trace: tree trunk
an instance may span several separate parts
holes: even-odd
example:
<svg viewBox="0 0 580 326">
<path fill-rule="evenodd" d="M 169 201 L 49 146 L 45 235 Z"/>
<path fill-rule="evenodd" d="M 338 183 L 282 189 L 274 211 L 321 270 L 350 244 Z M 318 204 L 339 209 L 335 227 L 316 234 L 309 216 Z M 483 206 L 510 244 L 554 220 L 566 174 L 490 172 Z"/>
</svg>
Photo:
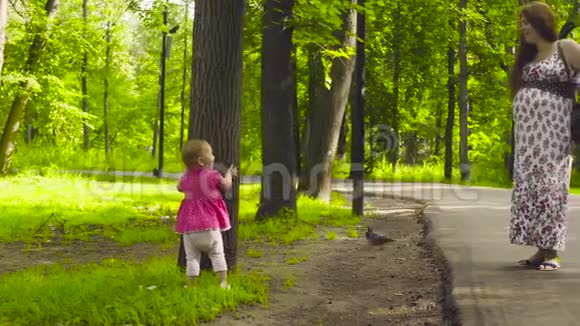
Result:
<svg viewBox="0 0 580 326">
<path fill-rule="evenodd" d="M 436 122 L 436 130 L 435 143 L 433 155 L 438 157 L 440 155 L 441 141 L 441 135 L 440 137 L 441 132 L 442 120 L 443 112 L 442 108 L 439 104 L 438 106 Z"/>
<path fill-rule="evenodd" d="M 415 132 L 411 132 L 407 134 L 407 135 L 405 143 L 405 161 L 407 165 L 415 165 L 417 162 L 417 135 Z"/>
<path fill-rule="evenodd" d="M 292 59 L 292 69 L 291 73 L 292 81 L 292 100 L 293 104 L 292 108 L 293 112 L 293 129 L 295 141 L 296 168 L 296 173 L 297 177 L 301 174 L 301 150 L 300 127 L 299 112 L 298 103 L 297 76 L 297 63 L 296 52 L 294 52 Z"/>
<path fill-rule="evenodd" d="M 468 116 L 469 112 L 468 107 L 468 93 L 467 84 L 468 78 L 467 55 L 467 18 L 466 14 L 467 6 L 467 0 L 460 0 L 460 9 L 462 12 L 459 24 L 459 32 L 460 38 L 459 51 L 458 55 L 460 64 L 459 87 L 459 98 L 460 120 L 460 162 L 461 180 L 468 180 L 470 176 L 470 168 L 468 158 Z"/>
<path fill-rule="evenodd" d="M 157 118 L 153 127 L 153 141 L 151 149 L 152 158 L 155 158 L 157 150 L 156 151 L 157 147 L 158 131 L 159 127 L 158 126 L 158 121 Z"/>
<path fill-rule="evenodd" d="M 181 106 L 180 129 L 180 150 L 182 149 L 184 140 L 185 118 L 186 98 L 185 96 L 187 79 L 187 60 L 188 56 L 187 45 L 187 41 L 188 37 L 184 35 L 183 65 L 182 78 L 181 101 Z M 188 22 L 188 13 L 189 1 L 185 0 L 185 19 L 184 26 L 187 26 Z"/>
<path fill-rule="evenodd" d="M 263 167 L 260 206 L 257 213 L 257 218 L 261 219 L 277 215 L 283 209 L 296 210 L 296 190 L 295 186 L 297 163 L 296 158 L 294 98 L 292 59 L 292 28 L 284 24 L 292 15 L 293 0 L 265 0 L 264 7 L 262 65 L 262 154 Z"/>
<path fill-rule="evenodd" d="M 402 31 L 396 27 L 400 24 L 400 9 L 397 3 L 397 8 L 394 14 L 394 37 L 393 42 L 394 60 L 393 64 L 394 68 L 393 77 L 393 114 L 392 119 L 393 133 L 398 136 L 394 138 L 394 143 L 392 147 L 391 163 L 392 163 L 393 172 L 395 172 L 400 153 L 399 150 L 399 141 L 398 137 L 399 133 L 399 108 L 400 76 L 402 67 L 401 66 L 401 50 L 400 45 L 402 41 Z"/>
<path fill-rule="evenodd" d="M 11 166 L 12 156 L 16 147 L 16 136 L 23 118 L 26 106 L 30 99 L 30 93 L 33 83 L 28 80 L 24 80 L 19 83 L 19 89 L 11 107 L 0 142 L 0 174 L 5 175 L 8 173 Z M 27 61 L 22 72 L 23 75 L 34 76 L 38 69 L 41 60 L 41 56 L 46 46 L 47 40 L 47 32 L 50 31 L 52 21 L 56 14 L 60 0 L 47 0 L 45 8 L 47 16 L 47 22 L 43 29 L 36 33 L 30 46 Z"/>
<path fill-rule="evenodd" d="M 311 135 L 311 127 L 312 117 L 316 111 L 321 109 L 320 106 L 322 102 L 321 98 L 323 97 L 325 79 L 324 66 L 322 60 L 322 55 L 320 49 L 317 45 L 310 45 L 308 48 L 308 70 L 309 74 L 308 89 L 308 99 L 307 110 L 302 133 L 301 146 L 301 151 L 306 157 L 306 152 L 309 147 Z M 300 179 L 304 173 L 304 169 L 301 170 Z"/>
<path fill-rule="evenodd" d="M 108 122 L 109 104 L 109 99 L 108 95 L 109 89 L 109 74 L 111 55 L 111 33 L 112 35 L 111 26 L 111 22 L 108 20 L 106 30 L 106 59 L 105 64 L 104 83 L 103 122 L 104 135 L 105 149 L 105 154 L 107 158 L 107 162 L 110 153 L 109 126 Z"/>
<path fill-rule="evenodd" d="M 346 110 L 345 108 L 345 112 L 343 115 L 340 131 L 338 141 L 337 152 L 337 156 L 341 161 L 346 156 L 347 142 L 348 124 Z"/>
<path fill-rule="evenodd" d="M 81 75 L 82 97 L 83 95 L 82 104 L 83 112 L 88 113 L 88 100 L 87 77 L 88 56 L 88 52 L 85 48 L 83 55 L 83 58 L 81 70 L 82 70 Z M 89 128 L 85 122 L 83 125 L 83 148 L 85 151 L 89 149 Z M 84 24 L 83 29 L 84 27 L 83 33 L 86 38 L 87 22 L 88 11 L 87 8 L 88 0 L 83 0 L 82 8 L 82 12 Z"/>
<path fill-rule="evenodd" d="M 325 89 L 321 95 L 321 105 L 310 115 L 312 119 L 309 123 L 310 128 L 308 145 L 305 151 L 304 163 L 305 167 L 300 179 L 299 190 L 326 202 L 330 201 L 332 167 L 336 153 L 341 124 L 348 98 L 355 62 L 353 56 L 347 59 L 343 58 L 334 58 L 330 72 L 331 86 L 329 91 Z M 356 44 L 355 30 L 356 24 L 356 10 L 349 10 L 343 14 L 343 30 L 336 33 L 342 49 L 354 48 Z"/>
<path fill-rule="evenodd" d="M 455 61 L 455 50 L 451 47 L 449 47 L 448 52 L 448 112 L 445 136 L 445 160 L 444 175 L 447 180 L 451 180 L 452 176 L 453 154 L 453 132 L 455 120 L 455 71 L 454 67 Z"/>
<path fill-rule="evenodd" d="M 240 152 L 242 92 L 242 36 L 244 9 L 245 2 L 241 0 L 196 0 L 193 34 L 193 50 L 191 92 L 191 102 L 188 139 L 200 138 L 206 140 L 212 145 L 216 159 L 215 167 L 223 173 L 232 164 L 239 167 L 240 161 Z M 224 194 L 232 228 L 223 233 L 225 255 L 229 271 L 235 267 L 237 260 L 237 238 L 239 195 L 239 179 L 235 177 L 231 192 Z M 211 265 L 207 255 L 202 255 L 202 269 L 209 269 Z M 183 267 L 184 257 L 183 246 L 181 246 L 179 263 Z"/>
<path fill-rule="evenodd" d="M 8 0 L 0 0 L 0 82 L 1 78 L 3 69 L 4 57 L 4 50 L 6 39 L 6 28 L 8 21 Z"/>
</svg>

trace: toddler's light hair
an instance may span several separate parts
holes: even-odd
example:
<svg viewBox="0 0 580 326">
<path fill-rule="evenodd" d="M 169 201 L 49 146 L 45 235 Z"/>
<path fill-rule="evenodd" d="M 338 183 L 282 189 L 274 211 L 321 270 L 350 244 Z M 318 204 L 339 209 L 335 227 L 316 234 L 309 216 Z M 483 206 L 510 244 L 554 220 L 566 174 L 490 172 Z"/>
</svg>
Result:
<svg viewBox="0 0 580 326">
<path fill-rule="evenodd" d="M 203 157 L 205 150 L 206 152 L 210 144 L 206 141 L 201 139 L 192 139 L 185 144 L 182 150 L 182 159 L 185 165 L 189 168 L 191 168 L 197 165 L 199 158 Z"/>
</svg>

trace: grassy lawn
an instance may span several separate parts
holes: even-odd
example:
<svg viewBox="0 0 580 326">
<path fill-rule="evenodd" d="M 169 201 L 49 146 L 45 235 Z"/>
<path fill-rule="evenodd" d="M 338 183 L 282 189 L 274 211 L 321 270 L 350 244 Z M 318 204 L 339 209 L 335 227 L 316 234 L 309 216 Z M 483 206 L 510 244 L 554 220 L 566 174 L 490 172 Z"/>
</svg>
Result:
<svg viewBox="0 0 580 326">
<path fill-rule="evenodd" d="M 233 273 L 230 277 L 231 291 L 223 291 L 218 285 L 215 277 L 210 273 L 202 273 L 196 290 L 183 288 L 183 276 L 176 266 L 175 259 L 164 258 L 151 260 L 143 264 L 132 264 L 111 259 L 99 265 L 93 264 L 77 266 L 67 270 L 59 266 L 39 267 L 7 275 L 0 279 L 0 325 L 94 325 L 187 325 L 215 318 L 221 311 L 234 309 L 237 305 L 257 303 L 267 304 L 268 298 L 267 277 L 262 275 Z"/>
<path fill-rule="evenodd" d="M 212 319 L 225 310 L 232 310 L 242 304 L 268 304 L 268 275 L 250 274 L 233 271 L 230 278 L 233 290 L 225 291 L 220 289 L 212 272 L 204 272 L 195 291 L 183 288 L 183 275 L 175 265 L 175 257 L 156 257 L 141 263 L 110 259 L 100 264 L 78 265 L 66 268 L 59 265 L 41 266 L 2 275 L 0 281 L 0 324 L 15 325 L 54 324 L 86 325 L 161 324 L 184 325 Z M 92 241 L 100 237 L 111 239 L 124 246 L 144 242 L 154 242 L 173 246 L 178 238 L 173 229 L 173 223 L 182 195 L 176 191 L 176 181 L 123 179 L 105 181 L 77 176 L 39 176 L 29 172 L 0 180 L 0 242 L 20 241 L 37 246 L 45 241 L 58 239 L 64 246 L 70 240 Z M 260 222 L 254 221 L 259 195 L 259 185 L 243 185 L 240 191 L 239 240 L 265 241 L 274 244 L 290 244 L 295 241 L 316 237 L 333 238 L 327 234 L 318 234 L 318 226 L 345 226 L 351 235 L 360 218 L 351 215 L 349 207 L 344 207 L 344 199 L 335 194 L 331 206 L 302 196 L 298 202 L 298 214 L 285 214 L 278 218 Z"/>
</svg>

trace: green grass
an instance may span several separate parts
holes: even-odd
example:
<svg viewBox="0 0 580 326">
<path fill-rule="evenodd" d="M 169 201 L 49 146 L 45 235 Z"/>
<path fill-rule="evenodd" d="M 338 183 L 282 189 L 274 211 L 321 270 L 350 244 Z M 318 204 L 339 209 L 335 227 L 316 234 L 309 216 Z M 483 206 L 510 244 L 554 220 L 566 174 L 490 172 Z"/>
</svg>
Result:
<svg viewBox="0 0 580 326">
<path fill-rule="evenodd" d="M 325 237 L 326 237 L 327 240 L 334 240 L 338 237 L 337 236 L 336 232 L 332 231 L 328 232 L 327 232 Z"/>
<path fill-rule="evenodd" d="M 270 218 L 263 221 L 256 221 L 255 216 L 258 200 L 252 192 L 259 192 L 259 186 L 254 186 L 254 189 L 248 187 L 244 200 L 246 203 L 243 209 L 240 206 L 240 224 L 238 230 L 238 235 L 240 239 L 262 241 L 273 243 L 291 244 L 297 241 L 312 238 L 319 238 L 316 230 L 318 226 L 332 226 L 337 227 L 357 225 L 360 221 L 360 217 L 353 215 L 350 208 L 345 207 L 346 203 L 344 197 L 338 194 L 333 194 L 330 205 L 318 200 L 305 196 L 299 195 L 297 203 L 297 212 L 286 212 L 275 218 Z"/>
<path fill-rule="evenodd" d="M 158 160 L 151 155 L 144 147 L 127 146 L 127 148 L 115 148 L 107 160 L 102 149 L 91 149 L 87 152 L 77 149 L 64 149 L 60 147 L 43 144 L 41 145 L 23 145 L 18 147 L 14 160 L 14 167 L 18 169 L 40 169 L 44 171 L 57 170 L 106 170 L 141 171 L 149 172 L 158 166 Z M 511 188 L 511 183 L 502 158 L 478 158 L 472 164 L 471 180 L 466 182 L 461 181 L 457 161 L 454 157 L 451 181 L 444 178 L 444 167 L 442 158 L 431 157 L 425 163 L 411 166 L 399 163 L 394 170 L 391 164 L 384 159 L 376 161 L 373 169 L 365 175 L 369 179 L 392 182 L 399 182 L 446 183 L 505 188 Z M 255 155 L 246 154 L 245 159 L 240 165 L 241 174 L 251 174 L 256 175 L 261 173 L 261 160 Z M 178 150 L 165 153 L 164 172 L 181 172 L 183 167 Z M 337 178 L 344 178 L 348 176 L 350 169 L 350 163 L 346 161 L 334 161 L 333 176 Z M 572 188 L 580 188 L 580 173 L 573 171 L 571 184 Z M 115 178 L 117 182 L 120 177 L 106 177 L 101 178 Z"/>
<path fill-rule="evenodd" d="M 246 255 L 247 257 L 254 258 L 259 258 L 263 256 L 264 254 L 265 253 L 261 250 L 253 249 L 251 248 L 247 250 Z"/>
<path fill-rule="evenodd" d="M 94 264 L 76 266 L 68 269 L 58 266 L 38 267 L 0 277 L 0 324 L 15 325 L 162 325 L 194 325 L 201 321 L 213 320 L 220 312 L 234 310 L 239 304 L 268 304 L 267 277 L 256 274 L 241 275 L 237 273 L 230 274 L 229 281 L 233 288 L 228 291 L 221 290 L 214 274 L 210 272 L 202 273 L 194 289 L 183 288 L 183 273 L 176 268 L 174 258 L 157 258 L 142 264 L 133 264 L 112 259 L 100 265 Z"/>
<path fill-rule="evenodd" d="M 366 173 L 366 178 L 370 180 L 390 182 L 401 182 L 461 184 L 473 186 L 482 186 L 498 188 L 511 188 L 512 184 L 507 171 L 503 165 L 488 166 L 476 163 L 472 164 L 470 180 L 466 181 L 460 181 L 460 173 L 458 168 L 452 168 L 452 180 L 447 180 L 444 175 L 444 163 L 428 163 L 409 166 L 400 164 L 393 170 L 393 166 L 386 162 L 378 162 L 372 171 Z M 343 178 L 348 175 L 349 167 L 348 162 L 335 162 L 334 178 Z M 573 170 L 571 177 L 571 192 L 580 194 L 580 171 Z"/>
<path fill-rule="evenodd" d="M 142 242 L 165 242 L 174 240 L 176 235 L 163 219 L 174 219 L 183 194 L 176 191 L 176 181 L 152 179 L 145 182 L 133 182 L 125 177 L 120 181 L 100 181 L 102 176 L 89 178 L 72 175 L 48 175 L 40 176 L 31 172 L 9 177 L 0 180 L 0 241 L 21 241 L 30 242 L 58 237 L 62 240 L 80 240 L 89 241 L 95 236 L 102 236 L 126 245 Z M 316 236 L 316 226 L 321 225 L 338 227 L 357 224 L 361 218 L 352 215 L 350 209 L 341 207 L 346 205 L 343 196 L 334 193 L 331 205 L 305 196 L 298 196 L 298 214 L 287 213 L 278 218 L 272 218 L 262 222 L 255 221 L 255 214 L 258 206 L 260 185 L 242 185 L 240 190 L 239 225 L 239 239 L 254 239 L 286 244 Z"/>
<path fill-rule="evenodd" d="M 290 265 L 294 265 L 298 264 L 307 260 L 307 258 L 305 257 L 292 257 L 287 260 L 287 263 Z"/>
<path fill-rule="evenodd" d="M 124 245 L 140 242 L 160 242 L 169 241 L 175 238 L 175 234 L 160 217 L 174 215 L 182 197 L 175 189 L 175 183 L 160 181 L 156 183 L 106 182 L 74 176 L 40 176 L 29 173 L 0 179 L 0 241 L 30 241 L 58 236 L 63 240 L 90 240 L 92 236 L 102 236 L 113 239 Z"/>
<path fill-rule="evenodd" d="M 283 285 L 286 290 L 290 289 L 294 287 L 295 287 L 296 282 L 295 277 L 294 275 L 290 275 L 284 282 Z"/>
<path fill-rule="evenodd" d="M 79 149 L 65 149 L 58 147 L 41 144 L 39 145 L 26 145 L 18 146 L 16 154 L 14 157 L 13 167 L 17 169 L 36 169 L 85 170 L 105 170 L 144 171 L 151 171 L 158 166 L 158 159 L 152 156 L 150 152 L 145 148 L 128 146 L 124 148 L 114 148 L 107 160 L 103 149 L 92 148 L 86 152 Z M 164 153 L 164 171 L 171 172 L 181 172 L 183 164 L 180 158 L 180 154 L 177 150 Z"/>
</svg>

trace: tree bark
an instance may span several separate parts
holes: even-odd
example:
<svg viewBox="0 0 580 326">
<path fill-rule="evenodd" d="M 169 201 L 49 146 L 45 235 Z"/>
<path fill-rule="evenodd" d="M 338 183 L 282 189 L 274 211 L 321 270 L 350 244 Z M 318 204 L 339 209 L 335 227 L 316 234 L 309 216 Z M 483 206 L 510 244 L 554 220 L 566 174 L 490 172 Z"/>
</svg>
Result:
<svg viewBox="0 0 580 326">
<path fill-rule="evenodd" d="M 452 176 L 453 154 L 453 132 L 455 120 L 455 71 L 454 67 L 455 61 L 455 50 L 449 46 L 448 53 L 448 111 L 445 135 L 445 160 L 444 175 L 447 180 L 451 180 Z"/>
<path fill-rule="evenodd" d="M 82 106 L 83 112 L 88 113 L 88 100 L 87 77 L 88 55 L 88 51 L 85 49 L 83 53 L 83 58 L 81 70 L 81 75 L 82 101 Z M 84 20 L 83 33 L 86 38 L 86 33 L 88 22 L 87 23 L 88 9 L 87 11 L 88 0 L 83 0 L 82 8 L 83 22 Z M 83 148 L 85 151 L 89 149 L 89 129 L 85 121 L 83 124 Z"/>
<path fill-rule="evenodd" d="M 215 168 L 223 173 L 232 164 L 239 167 L 240 161 L 240 152 L 242 92 L 242 36 L 244 9 L 245 2 L 241 0 L 196 0 L 193 34 L 193 49 L 190 109 L 188 139 L 200 138 L 206 140 L 212 145 L 216 159 Z M 229 271 L 235 267 L 237 260 L 237 240 L 239 193 L 239 178 L 234 178 L 232 190 L 224 195 L 232 228 L 223 233 L 225 255 Z M 202 269 L 211 268 L 207 255 L 202 255 Z M 180 246 L 180 257 L 178 261 L 182 267 L 185 260 L 183 246 Z"/>
<path fill-rule="evenodd" d="M 400 87 L 401 63 L 401 50 L 400 45 L 402 41 L 402 31 L 397 27 L 401 21 L 399 3 L 398 5 L 394 14 L 394 36 L 393 42 L 394 60 L 393 64 L 394 68 L 393 77 L 393 108 L 392 125 L 394 135 L 398 135 L 394 139 L 391 157 L 391 162 L 393 171 L 395 173 L 400 154 L 399 149 L 399 141 L 398 137 L 399 133 L 399 97 Z"/>
<path fill-rule="evenodd" d="M 306 156 L 306 152 L 310 145 L 312 117 L 316 111 L 321 109 L 319 105 L 323 104 L 321 99 L 323 95 L 325 78 L 324 69 L 320 48 L 316 45 L 310 45 L 307 50 L 308 52 L 308 70 L 309 74 L 308 87 L 308 99 L 307 110 L 302 133 L 301 146 L 301 151 L 305 157 Z M 302 178 L 302 174 L 305 172 L 302 168 L 300 178 Z"/>
<path fill-rule="evenodd" d="M 182 86 L 180 99 L 181 101 L 181 105 L 180 128 L 180 150 L 182 149 L 184 140 L 185 118 L 186 101 L 185 92 L 186 94 L 187 72 L 187 63 L 186 65 L 188 55 L 187 46 L 187 36 L 184 36 L 183 64 L 182 77 Z M 187 26 L 188 22 L 188 15 L 189 1 L 187 0 L 185 2 L 185 20 L 184 25 Z"/>
<path fill-rule="evenodd" d="M 304 154 L 304 173 L 301 174 L 299 187 L 300 191 L 326 202 L 330 201 L 332 167 L 336 153 L 341 124 L 347 102 L 355 63 L 353 55 L 349 58 L 335 58 L 332 63 L 330 75 L 332 81 L 330 90 L 323 89 L 321 96 L 321 104 L 314 112 L 310 112 L 309 133 L 308 145 Z M 341 49 L 354 48 L 356 44 L 356 14 L 355 10 L 349 10 L 343 14 L 343 30 L 336 33 Z"/>
<path fill-rule="evenodd" d="M 460 0 L 460 5 L 459 7 L 462 12 L 459 24 L 459 33 L 460 39 L 458 56 L 459 56 L 460 69 L 459 82 L 459 98 L 460 120 L 460 164 L 461 180 L 468 180 L 470 176 L 470 169 L 468 157 L 468 118 L 469 110 L 467 82 L 468 80 L 467 53 L 467 18 L 466 14 L 467 6 L 467 0 Z"/>
<path fill-rule="evenodd" d="M 346 111 L 347 111 L 345 108 L 345 112 L 343 115 L 338 141 L 337 152 L 337 158 L 341 160 L 345 157 L 347 149 L 347 142 L 348 124 Z"/>
<path fill-rule="evenodd" d="M 297 62 L 296 53 L 295 51 L 292 60 L 292 70 L 291 74 L 292 78 L 292 90 L 293 108 L 292 106 L 293 114 L 293 128 L 295 140 L 296 169 L 297 178 L 301 172 L 301 149 L 300 126 L 299 113 L 298 102 L 297 75 Z"/>
<path fill-rule="evenodd" d="M 294 0 L 265 0 L 264 7 L 262 65 L 262 155 L 263 167 L 260 206 L 257 213 L 257 220 L 277 215 L 283 209 L 296 210 L 296 188 L 297 166 L 294 103 L 294 84 L 292 54 L 293 50 L 292 39 L 292 28 L 287 26 L 285 22 L 291 18 Z"/>
<path fill-rule="evenodd" d="M 32 82 L 24 80 L 19 83 L 17 94 L 12 104 L 0 142 L 0 174 L 5 175 L 9 173 L 13 154 L 16 148 L 16 137 L 24 115 L 25 109 L 30 99 L 30 93 L 32 86 Z M 58 8 L 59 0 L 47 0 L 45 7 L 46 15 L 46 23 L 42 30 L 37 31 L 29 48 L 28 57 L 22 72 L 23 75 L 34 76 L 37 71 L 41 61 L 41 55 L 46 47 L 48 30 L 49 32 Z"/>
<path fill-rule="evenodd" d="M 8 0 L 0 0 L 0 82 L 1 78 L 3 69 L 4 57 L 4 49 L 6 41 L 6 29 L 8 22 Z"/>
<path fill-rule="evenodd" d="M 407 134 L 405 141 L 405 163 L 408 165 L 415 165 L 417 162 L 417 135 L 415 132 L 411 132 Z"/>
<path fill-rule="evenodd" d="M 112 32 L 111 28 L 111 22 L 108 20 L 106 30 L 106 51 L 105 70 L 104 79 L 103 118 L 104 139 L 105 149 L 105 154 L 108 159 L 110 152 L 109 125 L 108 123 L 109 105 L 109 98 L 108 94 L 109 90 L 109 75 L 111 55 L 111 36 Z"/>
<path fill-rule="evenodd" d="M 440 153 L 441 143 L 441 132 L 442 120 L 443 112 L 442 107 L 438 104 L 436 123 L 436 130 L 435 143 L 433 155 L 438 157 Z"/>
</svg>

